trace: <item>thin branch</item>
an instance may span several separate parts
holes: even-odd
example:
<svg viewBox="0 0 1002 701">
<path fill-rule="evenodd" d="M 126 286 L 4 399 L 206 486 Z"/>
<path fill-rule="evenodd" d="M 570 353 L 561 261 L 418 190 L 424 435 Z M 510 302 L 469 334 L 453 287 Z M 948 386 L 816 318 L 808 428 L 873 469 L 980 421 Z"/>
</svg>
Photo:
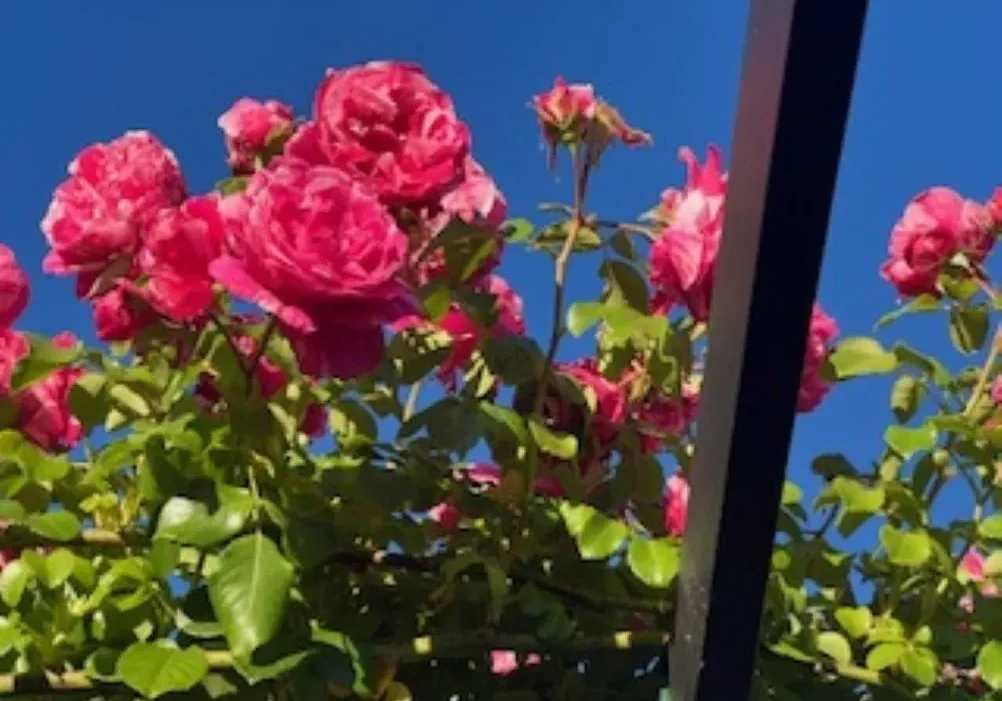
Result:
<svg viewBox="0 0 1002 701">
<path fill-rule="evenodd" d="M 977 382 L 968 401 L 963 413 L 965 417 L 970 415 L 987 386 L 990 374 L 1002 347 L 1002 324 L 996 331 L 991 343 L 988 355 L 982 367 L 978 376 Z"/>
<path fill-rule="evenodd" d="M 662 649 L 670 643 L 670 632 L 663 630 L 629 631 L 625 630 L 599 635 L 574 637 L 563 641 L 543 640 L 533 635 L 504 633 L 487 629 L 463 633 L 422 636 L 406 640 L 377 642 L 367 647 L 375 658 L 395 661 L 399 664 L 418 663 L 437 658 L 464 658 L 493 650 L 510 650 L 518 652 L 583 652 L 599 650 L 623 650 Z M 15 697 L 30 694 L 76 693 L 86 691 L 122 691 L 126 685 L 92 680 L 83 671 L 75 670 L 59 673 L 47 670 L 23 675 L 0 675 L 0 696 Z M 234 661 L 230 651 L 206 651 L 205 656 L 210 668 L 225 669 L 233 666 Z"/>
</svg>

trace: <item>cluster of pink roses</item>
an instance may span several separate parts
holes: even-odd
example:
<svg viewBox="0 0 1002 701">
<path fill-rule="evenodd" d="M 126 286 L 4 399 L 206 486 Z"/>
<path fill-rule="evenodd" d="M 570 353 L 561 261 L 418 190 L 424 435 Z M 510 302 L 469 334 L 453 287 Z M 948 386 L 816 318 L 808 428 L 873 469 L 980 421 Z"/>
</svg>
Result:
<svg viewBox="0 0 1002 701">
<path fill-rule="evenodd" d="M 24 436 L 46 450 L 67 450 L 79 441 L 82 430 L 81 424 L 70 412 L 68 401 L 71 388 L 83 373 L 80 368 L 70 367 L 61 369 L 16 391 L 12 391 L 11 380 L 17 365 L 30 352 L 29 343 L 23 334 L 12 327 L 26 307 L 30 296 L 30 288 L 28 278 L 10 249 L 0 243 L 0 399 L 8 399 L 13 403 L 18 428 Z M 65 332 L 53 337 L 52 342 L 56 348 L 69 349 L 77 343 L 73 334 Z"/>
<path fill-rule="evenodd" d="M 188 197 L 176 157 L 147 132 L 136 132 L 86 149 L 70 164 L 70 177 L 58 187 L 42 226 L 51 247 L 44 269 L 53 274 L 76 274 L 78 295 L 92 303 L 98 335 L 102 340 L 134 340 L 146 327 L 158 322 L 197 326 L 214 309 L 216 285 L 272 314 L 296 347 L 303 370 L 315 376 L 355 377 L 372 370 L 383 358 L 383 327 L 415 313 L 414 288 L 436 272 L 423 258 L 425 270 L 416 270 L 416 256 L 455 216 L 494 234 L 507 213 L 504 198 L 470 153 L 469 129 L 457 116 L 451 101 L 416 65 L 376 62 L 329 73 L 318 88 L 311 121 L 296 125 L 290 108 L 275 101 L 238 100 L 218 121 L 228 147 L 231 170 L 248 178 L 243 192 Z M 498 260 L 495 254 L 470 281 L 470 285 L 505 286 L 482 278 Z"/>
</svg>

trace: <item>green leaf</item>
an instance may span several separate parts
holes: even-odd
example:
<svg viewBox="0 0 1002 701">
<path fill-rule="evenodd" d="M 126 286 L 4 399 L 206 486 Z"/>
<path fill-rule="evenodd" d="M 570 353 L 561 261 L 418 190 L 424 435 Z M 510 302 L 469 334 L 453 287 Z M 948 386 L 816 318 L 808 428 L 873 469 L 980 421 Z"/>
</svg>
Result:
<svg viewBox="0 0 1002 701">
<path fill-rule="evenodd" d="M 914 416 L 925 394 L 925 386 L 917 379 L 911 376 L 903 375 L 896 380 L 891 390 L 891 408 L 897 420 L 902 423 L 906 422 Z"/>
<path fill-rule="evenodd" d="M 623 261 L 615 260 L 607 260 L 602 264 L 600 273 L 609 281 L 612 294 L 609 300 L 610 304 L 624 303 L 645 315 L 649 309 L 648 291 L 647 284 L 643 277 L 634 265 Z"/>
<path fill-rule="evenodd" d="M 554 432 L 535 419 L 530 419 L 529 424 L 530 432 L 542 451 L 546 453 L 562 459 L 569 460 L 574 459 L 578 452 L 578 442 L 576 436 Z"/>
<path fill-rule="evenodd" d="M 67 349 L 57 347 L 48 339 L 42 336 L 34 334 L 24 334 L 29 344 L 30 350 L 29 355 L 19 362 L 11 379 L 11 389 L 15 391 L 44 378 L 56 370 L 71 364 L 80 357 L 81 345 L 77 343 Z"/>
<path fill-rule="evenodd" d="M 874 339 L 865 337 L 851 337 L 843 340 L 837 344 L 829 357 L 829 361 L 836 374 L 836 379 L 846 379 L 852 377 L 887 373 L 895 370 L 899 362 L 894 354 L 884 349 L 882 345 Z"/>
<path fill-rule="evenodd" d="M 785 481 L 783 485 L 781 501 L 782 505 L 789 506 L 800 503 L 803 497 L 803 492 L 801 488 L 793 482 Z"/>
<path fill-rule="evenodd" d="M 998 540 L 1002 540 L 1002 513 L 995 513 L 982 520 L 978 525 L 978 531 L 980 535 L 986 538 Z"/>
<path fill-rule="evenodd" d="M 172 642 L 163 640 L 155 643 L 140 642 L 132 645 L 123 652 L 116 665 L 117 674 L 124 683 L 148 699 L 155 699 L 168 693 L 190 690 L 203 679 L 210 669 L 204 652 L 197 645 L 182 650 Z"/>
<path fill-rule="evenodd" d="M 482 350 L 485 360 L 490 371 L 508 385 L 518 385 L 538 377 L 541 373 L 545 358 L 539 346 L 530 338 L 513 334 L 505 334 L 488 339 Z"/>
<path fill-rule="evenodd" d="M 246 188 L 249 181 L 249 176 L 233 176 L 221 180 L 217 182 L 215 188 L 224 196 L 243 192 Z"/>
<path fill-rule="evenodd" d="M 65 511 L 53 511 L 41 514 L 33 514 L 26 519 L 25 523 L 29 529 L 38 534 L 56 541 L 63 542 L 71 541 L 79 535 L 81 528 L 80 522 L 72 513 Z"/>
<path fill-rule="evenodd" d="M 880 541 L 887 553 L 889 560 L 894 564 L 906 567 L 917 567 L 925 563 L 931 556 L 932 550 L 928 534 L 924 530 L 902 531 L 886 523 L 879 530 Z"/>
<path fill-rule="evenodd" d="M 907 459 L 920 451 L 930 450 L 935 447 L 938 434 L 936 427 L 930 421 L 917 427 L 889 426 L 886 430 L 884 436 L 886 444 L 903 458 Z"/>
<path fill-rule="evenodd" d="M 1002 641 L 996 640 L 990 640 L 980 650 L 977 656 L 977 669 L 980 673 L 983 680 L 994 690 L 1002 690 Z"/>
<path fill-rule="evenodd" d="M 948 369 L 938 360 L 930 356 L 923 354 L 903 343 L 899 342 L 892 347 L 892 352 L 901 364 L 908 365 L 920 370 L 938 386 L 947 386 L 951 381 L 952 377 Z"/>
<path fill-rule="evenodd" d="M 509 219 L 504 223 L 503 229 L 508 241 L 514 243 L 527 241 L 531 239 L 535 228 L 534 224 L 529 220 L 522 218 Z"/>
<path fill-rule="evenodd" d="M 283 620 L 294 576 L 293 567 L 286 561 L 272 541 L 260 532 L 232 541 L 220 555 L 218 568 L 209 579 L 209 594 L 213 609 L 234 654 L 240 656 L 249 654 L 272 638 L 278 631 Z"/>
<path fill-rule="evenodd" d="M 113 406 L 128 416 L 135 417 L 146 417 L 150 415 L 150 408 L 148 403 L 144 397 L 130 387 L 124 384 L 115 384 L 109 388 L 108 394 Z"/>
<path fill-rule="evenodd" d="M 560 512 L 569 533 L 575 540 L 582 558 L 586 560 L 605 560 L 617 551 L 630 531 L 621 521 L 607 517 L 589 505 L 572 505 L 565 502 L 560 505 Z"/>
<path fill-rule="evenodd" d="M 851 638 L 862 638 L 868 633 L 872 624 L 872 615 L 869 608 L 861 606 L 862 607 L 843 607 L 836 610 L 834 616 L 836 620 Z"/>
<path fill-rule="evenodd" d="M 903 655 L 905 649 L 905 645 L 901 643 L 885 643 L 875 646 L 869 653 L 866 660 L 866 664 L 867 668 L 873 671 L 880 671 L 897 664 Z"/>
<path fill-rule="evenodd" d="M 39 580 L 46 588 L 54 589 L 66 581 L 73 573 L 76 562 L 74 554 L 66 548 L 59 548 L 46 556 L 38 552 L 29 550 L 22 552 L 22 557 L 34 570 Z"/>
<path fill-rule="evenodd" d="M 21 560 L 16 560 L 5 565 L 0 571 L 0 600 L 9 607 L 13 608 L 17 606 L 28 584 L 35 576 L 34 571 L 30 566 Z"/>
<path fill-rule="evenodd" d="M 617 229 L 609 239 L 610 246 L 615 252 L 627 259 L 634 260 L 637 258 L 637 250 L 630 233 L 621 229 Z"/>
<path fill-rule="evenodd" d="M 927 648 L 910 646 L 905 648 L 900 660 L 901 671 L 924 687 L 932 686 L 937 679 L 939 662 L 934 652 Z"/>
<path fill-rule="evenodd" d="M 627 564 L 634 576 L 646 585 L 655 588 L 668 588 L 679 571 L 680 561 L 680 555 L 679 544 L 673 538 L 645 539 L 635 537 L 631 541 L 627 554 Z"/>
<path fill-rule="evenodd" d="M 121 656 L 122 651 L 109 648 L 99 648 L 87 657 L 84 666 L 84 670 L 89 678 L 107 682 L 115 682 L 120 681 L 117 671 L 117 663 Z"/>
<path fill-rule="evenodd" d="M 817 640 L 817 649 L 840 664 L 849 664 L 852 660 L 852 652 L 850 644 L 846 638 L 839 633 L 832 631 L 826 631 L 819 634 Z"/>
<path fill-rule="evenodd" d="M 884 504 L 886 496 L 886 490 L 881 484 L 873 487 L 867 487 L 853 479 L 839 476 L 832 483 L 832 488 L 849 512 L 871 514 L 879 511 Z"/>
<path fill-rule="evenodd" d="M 225 541 L 240 532 L 246 524 L 252 505 L 249 499 L 242 503 L 221 505 L 211 516 L 205 504 L 181 497 L 173 497 L 165 504 L 161 511 L 154 538 L 170 540 L 183 545 L 189 545 L 204 549 Z"/>
<path fill-rule="evenodd" d="M 599 302 L 575 302 L 568 308 L 566 324 L 568 332 L 574 336 L 579 337 L 589 329 L 603 319 L 605 312 L 605 305 Z"/>
<path fill-rule="evenodd" d="M 106 376 L 96 373 L 87 373 L 78 379 L 70 390 L 68 402 L 73 415 L 79 419 L 87 432 L 100 425 L 104 422 L 108 407 L 105 395 Z"/>
<path fill-rule="evenodd" d="M 9 523 L 19 523 L 25 518 L 25 509 L 20 503 L 12 500 L 4 499 L 0 499 L 0 519 Z"/>
<path fill-rule="evenodd" d="M 969 306 L 955 306 L 950 309 L 950 337 L 955 347 L 964 354 L 973 354 L 982 348 L 988 335 L 989 325 L 989 311 L 987 305 L 983 304 Z"/>
<path fill-rule="evenodd" d="M 909 302 L 890 312 L 879 318 L 875 324 L 874 330 L 878 330 L 883 327 L 907 314 L 919 312 L 925 312 L 925 313 L 937 311 L 942 308 L 942 303 L 940 299 L 933 295 L 927 294 L 922 294 Z"/>
</svg>

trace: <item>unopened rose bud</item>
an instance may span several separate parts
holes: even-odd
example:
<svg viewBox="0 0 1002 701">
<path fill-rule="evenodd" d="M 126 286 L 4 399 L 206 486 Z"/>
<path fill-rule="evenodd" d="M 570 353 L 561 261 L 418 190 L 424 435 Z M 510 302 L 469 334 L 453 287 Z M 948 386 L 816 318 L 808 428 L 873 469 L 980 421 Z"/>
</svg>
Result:
<svg viewBox="0 0 1002 701">
<path fill-rule="evenodd" d="M 557 144 L 575 145 L 581 141 L 595 116 L 598 103 L 595 97 L 593 87 L 588 84 L 568 84 L 559 76 L 555 81 L 552 89 L 533 98 L 533 104 L 549 150 L 549 161 L 552 169 L 555 159 Z"/>
</svg>

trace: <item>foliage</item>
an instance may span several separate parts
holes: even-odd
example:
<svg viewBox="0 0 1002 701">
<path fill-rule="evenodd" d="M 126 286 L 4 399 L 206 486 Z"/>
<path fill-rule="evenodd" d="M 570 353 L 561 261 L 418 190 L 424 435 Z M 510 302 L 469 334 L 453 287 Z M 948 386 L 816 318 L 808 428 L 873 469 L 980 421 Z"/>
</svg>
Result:
<svg viewBox="0 0 1002 701">
<path fill-rule="evenodd" d="M 11 252 L 0 251 L 0 696 L 178 699 L 565 699 L 654 698 L 667 684 L 666 660 L 694 453 L 708 305 L 723 225 L 726 176 L 713 146 L 702 164 L 685 148 L 685 188 L 667 190 L 641 222 L 610 222 L 587 210 L 587 197 L 599 161 L 613 145 L 650 143 L 588 86 L 558 83 L 533 103 L 552 157 L 570 155 L 570 204 L 544 204 L 547 224 L 507 218 L 505 199 L 469 151 L 469 134 L 446 96 L 414 65 L 376 63 L 329 73 L 320 86 L 314 115 L 299 123 L 281 103 L 241 100 L 221 119 L 232 173 L 211 194 L 188 197 L 175 156 L 144 131 L 87 148 L 57 191 L 42 227 L 52 247 L 45 270 L 76 277 L 79 297 L 92 306 L 101 348 L 86 347 L 66 334 L 50 340 L 12 329 L 29 292 Z M 959 355 L 988 357 L 960 371 L 905 344 L 851 336 L 832 347 L 836 324 L 816 306 L 807 343 L 798 409 L 810 412 L 836 384 L 870 375 L 892 377 L 888 428 L 870 432 L 880 449 L 872 465 L 858 468 L 842 455 L 821 455 L 812 466 L 824 485 L 811 504 L 799 485 L 786 484 L 769 585 L 755 694 L 762 699 L 972 699 L 1002 688 L 1002 521 L 998 473 L 1002 434 L 995 381 L 999 338 L 989 331 L 997 297 L 984 266 L 997 227 L 994 204 L 981 206 L 939 189 L 916 197 L 892 235 L 892 256 L 881 272 L 910 301 L 878 322 L 885 326 L 905 315 L 942 313 Z M 553 327 L 538 342 L 526 334 L 521 298 L 492 270 L 512 245 L 554 259 Z M 569 263 L 598 251 L 603 289 L 598 299 L 568 300 Z M 951 481 L 971 489 L 971 517 L 941 522 L 934 506 Z M 590 356 L 564 361 L 561 342 L 594 332 Z M 360 94 L 392 107 L 406 119 L 361 107 Z"/>
</svg>

